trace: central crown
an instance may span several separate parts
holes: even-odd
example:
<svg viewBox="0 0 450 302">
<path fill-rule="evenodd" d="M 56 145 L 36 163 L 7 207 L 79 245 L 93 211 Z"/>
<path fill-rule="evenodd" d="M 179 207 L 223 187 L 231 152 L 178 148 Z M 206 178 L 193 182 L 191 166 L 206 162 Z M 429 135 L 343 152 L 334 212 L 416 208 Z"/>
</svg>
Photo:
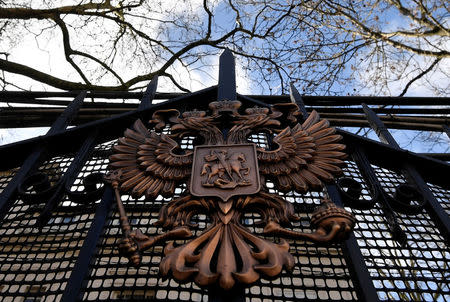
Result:
<svg viewBox="0 0 450 302">
<path fill-rule="evenodd" d="M 238 110 L 241 106 L 241 102 L 236 100 L 235 101 L 224 100 L 220 101 L 210 102 L 209 107 L 212 111 L 212 115 L 216 115 L 223 112 L 229 112 L 233 114 L 237 114 L 237 108 Z"/>
</svg>

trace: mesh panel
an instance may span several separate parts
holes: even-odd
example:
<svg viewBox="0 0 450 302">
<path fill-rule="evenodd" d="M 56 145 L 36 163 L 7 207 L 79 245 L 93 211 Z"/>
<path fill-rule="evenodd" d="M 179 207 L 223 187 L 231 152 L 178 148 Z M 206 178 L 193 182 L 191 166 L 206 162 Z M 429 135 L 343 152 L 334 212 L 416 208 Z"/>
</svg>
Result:
<svg viewBox="0 0 450 302">
<path fill-rule="evenodd" d="M 20 297 L 33 301 L 43 300 L 48 301 L 58 301 L 61 297 L 74 266 L 84 239 L 90 227 L 98 201 L 87 205 L 77 205 L 64 197 L 52 214 L 48 223 L 41 229 L 34 225 L 47 200 L 43 200 L 42 203 L 30 204 L 20 199 L 15 202 L 8 212 L 0 227 L 0 239 L 2 243 L 0 247 L 0 281 L 2 294 L 0 301 L 15 301 Z M 106 167 L 105 161 L 113 142 L 98 145 L 72 184 L 71 191 L 80 192 L 84 190 L 83 180 L 88 174 L 104 171 Z M 70 157 L 55 157 L 41 164 L 39 171 L 48 175 L 51 185 L 55 185 L 66 171 L 72 160 Z M 4 184 L 3 177 L 0 183 Z M 8 179 L 13 178 L 8 175 Z"/>
<path fill-rule="evenodd" d="M 163 250 L 162 246 L 156 246 L 143 253 L 142 264 L 137 268 L 130 267 L 126 258 L 120 256 L 118 252 L 118 244 L 122 236 L 117 211 L 110 213 L 108 225 L 99 243 L 95 262 L 92 266 L 83 298 L 88 301 L 101 300 L 120 300 L 145 299 L 168 300 L 203 301 L 208 299 L 207 292 L 201 289 L 193 283 L 178 284 L 174 279 L 164 280 L 159 274 L 159 264 L 163 256 Z M 292 274 L 285 272 L 278 278 L 274 280 L 262 280 L 246 290 L 247 301 L 260 301 L 276 297 L 288 301 L 294 301 L 299 299 L 314 300 L 356 300 L 356 295 L 339 245 L 320 247 L 310 242 L 290 240 L 290 245 L 296 264 Z M 159 197 L 153 201 L 140 199 L 136 200 L 128 196 L 122 196 L 122 200 L 126 208 L 129 220 L 134 229 L 139 229 L 149 236 L 161 234 L 164 230 L 151 224 L 157 221 L 160 206 L 170 200 Z M 295 203 L 296 212 L 300 215 L 301 220 L 294 223 L 293 229 L 299 231 L 312 232 L 310 224 L 310 214 L 316 206 L 320 204 L 321 193 L 314 192 L 304 195 L 292 192 L 284 194 L 280 193 L 286 200 Z M 259 219 L 258 214 L 248 213 L 243 220 L 243 224 L 255 233 L 261 233 L 262 229 L 255 226 L 254 222 Z M 194 233 L 199 234 L 208 226 L 207 217 L 198 214 L 195 218 L 198 225 Z M 259 134 L 252 138 L 262 147 L 268 147 L 266 134 Z M 268 183 L 269 192 L 278 193 L 273 187 L 273 183 Z M 192 140 L 183 139 L 184 144 L 192 143 Z M 179 240 L 176 244 L 181 244 L 185 241 Z M 266 239 L 276 241 L 275 237 Z"/>
<path fill-rule="evenodd" d="M 47 301 L 59 300 L 69 278 L 83 241 L 91 222 L 93 210 L 93 206 L 66 206 L 69 200 L 65 199 L 54 211 L 52 217 L 46 225 L 40 230 L 36 225 L 36 221 L 47 200 L 34 204 L 17 199 L 7 213 L 0 226 L 0 278 L 1 290 L 0 301 L 17 301 L 20 297 L 38 301 L 40 299 Z M 60 178 L 71 162 L 71 158 L 65 157 L 55 157 L 41 165 L 39 170 L 49 176 L 52 185 Z"/>
<path fill-rule="evenodd" d="M 269 143 L 267 138 L 267 134 L 263 133 L 256 133 L 258 134 L 254 134 L 250 135 L 249 140 L 249 142 L 255 143 L 257 146 L 258 147 L 263 148 L 265 149 L 269 147 Z"/>
<path fill-rule="evenodd" d="M 69 166 L 73 158 L 69 157 L 58 156 L 51 159 L 43 163 L 39 168 L 39 172 L 45 173 L 48 177 L 50 182 L 53 184 L 55 183 L 62 177 Z"/>
<path fill-rule="evenodd" d="M 311 301 L 323 300 L 328 301 L 357 300 L 341 248 L 339 244 L 329 244 L 325 247 L 303 240 L 288 240 L 290 247 L 290 252 L 294 257 L 296 263 L 292 272 L 283 272 L 280 277 L 273 280 L 262 280 L 246 290 L 246 301 L 268 301 L 275 300 L 284 301 L 313 300 Z M 281 193 L 273 188 L 273 184 L 269 182 L 267 185 L 271 193 L 276 193 L 294 204 L 295 211 L 301 220 L 292 223 L 292 230 L 299 232 L 306 232 L 310 233 L 314 231 L 310 223 L 311 214 L 315 207 L 319 205 L 324 193 L 313 192 L 306 194 L 299 194 L 295 192 Z M 261 234 L 262 230 L 254 227 L 254 221 L 259 218 L 247 216 L 247 225 L 253 232 Z M 267 240 L 277 241 L 277 239 L 268 237 Z"/>
<path fill-rule="evenodd" d="M 380 300 L 411 301 L 432 301 L 437 300 L 446 301 L 450 299 L 449 283 L 447 279 L 449 275 L 450 255 L 443 238 L 428 214 L 424 210 L 420 213 L 415 215 L 396 214 L 400 226 L 405 232 L 407 236 L 407 243 L 404 247 L 394 240 L 388 229 L 385 214 L 377 203 L 371 210 L 363 210 L 349 209 L 356 215 L 357 223 L 354 231 Z M 390 170 L 375 167 L 377 175 L 386 191 L 392 193 L 397 185 L 405 182 L 403 177 Z M 344 174 L 361 179 L 356 164 L 349 162 Z M 371 199 L 365 186 L 362 194 L 364 199 Z"/>
<path fill-rule="evenodd" d="M 434 196 L 442 207 L 446 212 L 449 216 L 450 214 L 450 190 L 446 190 L 439 186 L 431 184 L 428 184 L 428 185 Z"/>
<path fill-rule="evenodd" d="M 195 137 L 190 136 L 186 136 L 182 138 L 180 144 L 180 148 L 186 150 L 193 150 L 194 148 L 194 143 Z"/>
<path fill-rule="evenodd" d="M 167 300 L 202 301 L 206 300 L 205 292 L 193 283 L 179 284 L 171 279 L 163 279 L 159 274 L 159 267 L 163 254 L 163 247 L 157 245 L 144 252 L 139 268 L 130 267 L 126 258 L 119 255 L 118 250 L 118 245 L 122 237 L 121 227 L 119 221 L 119 215 L 114 205 L 112 212 L 108 216 L 107 225 L 99 241 L 94 263 L 91 267 L 91 271 L 84 294 L 82 299 L 86 301 L 105 300 L 129 301 L 136 300 Z M 159 196 L 153 201 L 141 199 L 137 200 L 127 195 L 122 195 L 122 201 L 125 207 L 129 221 L 133 229 L 139 229 L 146 235 L 152 236 L 164 233 L 162 228 L 153 226 L 153 223 L 157 221 L 160 207 L 171 200 Z M 193 232 L 196 236 L 207 227 L 206 215 L 196 215 L 192 221 L 198 223 L 198 228 Z M 193 149 L 194 137 L 184 137 L 181 143 L 184 149 Z M 106 157 L 101 165 L 105 173 L 108 161 Z M 175 191 L 176 198 L 184 189 L 184 185 Z M 176 244 L 182 244 L 183 240 L 178 240 Z M 170 132 L 166 127 L 164 133 Z M 114 144 L 110 142 L 109 147 Z"/>
<path fill-rule="evenodd" d="M 21 199 L 16 199 L 0 225 L 0 301 L 58 301 L 65 289 L 82 245 L 92 222 L 98 201 L 81 206 L 65 197 L 54 211 L 48 224 L 41 229 L 34 226 L 46 200 L 33 205 Z M 425 210 L 415 215 L 394 213 L 400 227 L 406 234 L 406 245 L 402 246 L 394 239 L 388 228 L 386 214 L 380 204 L 376 203 L 370 210 L 346 209 L 353 212 L 357 220 L 355 235 L 380 300 L 409 301 L 450 301 L 449 277 L 450 253 L 434 222 Z M 118 244 L 122 237 L 117 210 L 113 205 L 90 266 L 90 273 L 81 294 L 83 300 L 90 301 L 98 300 L 107 301 L 155 300 L 208 301 L 208 293 L 191 282 L 180 284 L 170 278 L 165 280 L 159 273 L 159 265 L 163 256 L 163 247 L 158 245 L 144 252 L 142 262 L 139 268 L 130 267 L 127 259 L 118 254 Z M 283 272 L 279 277 L 272 280 L 262 279 L 245 290 L 246 301 L 357 300 L 354 286 L 340 244 L 328 244 L 324 246 L 301 240 L 289 240 L 290 252 L 294 257 L 295 265 L 292 272 Z M 126 195 L 122 197 L 131 225 L 150 236 L 164 233 L 162 228 L 153 226 L 162 205 L 171 200 L 160 197 L 154 200 L 134 199 Z M 293 192 L 281 193 L 276 191 L 273 184 L 268 181 L 267 186 L 270 192 L 278 194 L 294 205 L 295 211 L 301 220 L 292 223 L 292 229 L 299 232 L 314 232 L 309 220 L 312 212 L 326 192 L 312 192 L 304 195 Z M 77 177 L 70 191 L 81 192 L 85 189 L 83 179 L 93 173 L 106 173 L 110 150 L 115 141 L 110 141 L 97 146 Z M 53 186 L 61 179 L 73 159 L 69 156 L 58 156 L 42 164 L 39 170 L 49 176 L 49 181 Z M 393 196 L 397 186 L 406 182 L 402 176 L 388 169 L 373 166 L 377 176 L 386 192 Z M 344 173 L 363 185 L 361 199 L 372 200 L 368 188 L 353 161 L 349 161 Z M 445 210 L 450 214 L 449 191 L 430 183 L 430 188 Z M 246 213 L 241 222 L 254 233 L 261 234 L 263 229 L 255 224 L 261 217 L 256 213 Z M 249 139 L 262 148 L 270 148 L 270 137 L 264 133 L 255 133 Z M 196 236 L 208 227 L 209 221 L 205 215 L 196 215 L 193 219 L 198 225 L 193 231 Z M 0 171 L 0 192 L 4 189 L 17 170 Z M 192 149 L 196 142 L 195 137 L 187 136 L 179 141 L 183 149 Z M 280 242 L 277 238 L 267 236 L 268 241 Z M 179 195 L 186 187 L 181 187 L 175 192 Z M 184 240 L 178 240 L 175 244 L 183 244 Z"/>
<path fill-rule="evenodd" d="M 16 173 L 18 168 L 14 168 L 16 169 L 4 170 L 6 171 L 0 171 L 0 194 L 8 184 L 12 179 Z"/>
<path fill-rule="evenodd" d="M 130 266 L 127 259 L 118 254 L 118 244 L 122 236 L 117 212 L 115 208 L 110 215 L 108 225 L 99 243 L 96 259 L 91 272 L 83 298 L 87 301 L 102 300 L 116 300 L 121 301 L 125 300 L 142 299 L 197 301 L 205 301 L 204 292 L 193 283 L 179 284 L 172 279 L 164 280 L 159 274 L 159 264 L 163 255 L 162 246 L 152 247 L 143 253 L 142 263 L 137 269 Z M 151 225 L 157 220 L 160 207 L 165 200 L 158 198 L 154 202 L 135 200 L 128 196 L 122 196 L 122 200 L 125 206 L 130 223 L 134 229 L 139 229 L 144 233 L 150 236 L 163 233 L 162 228 Z M 206 216 L 197 216 L 196 221 L 199 225 L 197 233 L 206 228 Z M 184 241 L 177 241 L 178 245 Z"/>
<path fill-rule="evenodd" d="M 391 195 L 391 196 L 395 193 L 395 189 L 400 185 L 405 184 L 406 182 L 405 178 L 401 175 L 393 171 L 375 166 L 372 166 L 378 179 L 382 185 L 385 191 Z"/>
</svg>

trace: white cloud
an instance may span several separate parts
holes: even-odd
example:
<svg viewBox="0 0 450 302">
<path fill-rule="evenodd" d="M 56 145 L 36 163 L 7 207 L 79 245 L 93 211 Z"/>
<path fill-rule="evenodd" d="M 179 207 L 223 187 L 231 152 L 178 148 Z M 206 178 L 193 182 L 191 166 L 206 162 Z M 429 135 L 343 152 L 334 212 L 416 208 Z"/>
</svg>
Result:
<svg viewBox="0 0 450 302">
<path fill-rule="evenodd" d="M 81 78 L 65 58 L 62 42 L 62 35 L 59 29 L 43 31 L 37 38 L 32 32 L 38 32 L 45 22 L 48 27 L 50 22 L 44 21 L 39 21 L 33 25 L 27 24 L 27 28 L 23 27 L 17 28 L 19 34 L 13 37 L 15 43 L 2 44 L 0 50 L 10 53 L 8 59 L 31 67 L 35 69 L 70 81 L 81 82 Z M 189 73 L 177 60 L 170 69 L 174 76 L 181 85 L 195 91 L 216 84 L 218 75 L 218 58 L 213 61 L 208 73 L 195 69 Z M 184 16 L 188 13 L 194 16 L 199 15 L 203 9 L 203 2 L 199 0 L 193 1 L 161 1 L 159 9 L 161 13 L 154 17 L 167 16 L 172 18 L 176 15 Z M 9 129 L 0 129 L 0 145 L 17 141 L 44 134 L 48 128 L 13 128 Z M 20 87 L 30 90 L 40 91 L 41 90 L 52 91 L 59 90 L 23 76 L 10 73 L 6 73 L 6 80 Z M 145 72 L 136 68 L 126 68 L 127 62 L 123 61 L 120 65 L 121 76 L 125 79 L 134 77 Z M 167 78 L 161 77 L 158 86 L 158 91 L 175 91 L 174 85 Z M 157 22 L 147 22 L 145 28 L 148 33 L 160 31 L 157 27 L 161 25 Z M 37 1 L 32 7 L 43 7 Z M 0 101 L 0 107 L 8 105 Z M 63 5 L 71 5 L 65 1 Z M 60 5 L 55 2 L 52 6 Z M 77 46 L 74 41 L 73 47 Z M 108 30 L 106 27 L 101 30 Z"/>
<path fill-rule="evenodd" d="M 43 135 L 48 131 L 49 127 L 37 127 L 35 128 L 18 128 L 0 129 L 0 145 L 4 145 L 38 136 Z"/>
</svg>

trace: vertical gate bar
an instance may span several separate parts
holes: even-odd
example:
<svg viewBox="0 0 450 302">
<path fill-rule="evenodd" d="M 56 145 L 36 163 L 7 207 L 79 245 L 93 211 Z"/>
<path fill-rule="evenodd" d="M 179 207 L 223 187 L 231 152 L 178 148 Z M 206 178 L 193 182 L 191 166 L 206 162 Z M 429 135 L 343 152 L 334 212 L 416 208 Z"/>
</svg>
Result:
<svg viewBox="0 0 450 302">
<path fill-rule="evenodd" d="M 38 225 L 42 227 L 46 224 L 51 217 L 52 212 L 59 203 L 65 194 L 67 186 L 72 184 L 88 157 L 92 150 L 95 146 L 98 130 L 96 130 L 86 139 L 74 158 L 61 180 L 60 184 L 53 195 L 46 204 L 41 212 L 40 216 L 38 218 Z"/>
<path fill-rule="evenodd" d="M 17 192 L 18 187 L 25 179 L 44 159 L 46 151 L 52 146 L 46 145 L 43 145 L 36 147 L 24 161 L 21 167 L 0 195 L 0 221 L 6 213 L 12 199 Z M 73 119 L 82 105 L 87 92 L 88 91 L 82 91 L 66 108 L 62 114 L 57 118 L 48 131 L 45 136 L 52 135 L 65 129 Z"/>
<path fill-rule="evenodd" d="M 344 256 L 350 272 L 353 277 L 352 280 L 355 284 L 355 289 L 358 295 L 358 298 L 364 301 L 374 302 L 379 301 L 378 296 L 371 277 L 358 244 L 356 238 L 352 232 L 347 240 L 344 241 L 342 245 L 344 250 Z M 308 115 L 304 103 L 300 94 L 293 84 L 291 82 L 290 89 L 290 98 L 292 102 L 297 104 L 303 115 L 303 119 L 307 119 Z M 343 207 L 343 203 L 339 192 L 337 188 L 336 184 L 330 184 L 325 187 L 331 200 L 338 206 Z"/>
<path fill-rule="evenodd" d="M 358 295 L 358 298 L 362 301 L 374 302 L 379 301 L 378 296 L 371 277 L 362 254 L 356 238 L 353 232 L 352 232 L 347 240 L 344 241 L 342 245 L 344 252 L 344 256 L 350 272 L 353 277 L 352 280 L 355 284 L 355 289 Z M 344 207 L 340 194 L 335 184 L 330 184 L 325 187 L 330 198 L 337 206 Z"/>
<path fill-rule="evenodd" d="M 296 103 L 298 105 L 299 109 L 303 116 L 303 121 L 304 119 L 305 121 L 309 114 L 308 113 L 306 110 L 306 107 L 300 94 L 292 82 L 290 84 L 290 99 L 292 103 Z"/>
<path fill-rule="evenodd" d="M 83 103 L 87 93 L 87 91 L 82 91 L 77 96 L 66 108 L 63 112 L 56 120 L 52 125 L 46 135 L 51 135 L 55 134 L 60 131 L 64 130 L 70 123 L 76 115 L 81 107 Z"/>
<path fill-rule="evenodd" d="M 158 82 L 158 76 L 154 76 L 148 85 L 144 94 L 138 107 L 138 109 L 145 109 L 149 107 L 151 105 L 156 93 Z"/>
<path fill-rule="evenodd" d="M 389 203 L 388 197 L 382 186 L 382 185 L 378 179 L 376 173 L 367 157 L 363 147 L 359 146 L 353 146 L 352 157 L 358 168 L 363 178 L 369 186 L 369 190 L 372 194 L 372 198 L 380 205 L 383 212 L 389 229 L 394 239 L 398 242 L 403 246 L 407 243 L 407 236 L 403 229 L 400 226 L 397 218 L 394 211 Z"/>
<path fill-rule="evenodd" d="M 81 290 L 83 286 L 83 282 L 89 271 L 89 267 L 94 255 L 95 255 L 97 243 L 102 233 L 114 200 L 114 194 L 113 189 L 109 186 L 107 186 L 100 203 L 98 206 L 94 216 L 92 224 L 85 239 L 76 262 L 74 268 L 68 281 L 64 292 L 61 301 L 66 302 L 78 301 L 81 297 Z"/>
<path fill-rule="evenodd" d="M 236 287 L 230 290 L 226 291 L 220 288 L 209 288 L 208 291 L 208 301 L 211 302 L 244 302 L 245 300 L 245 289 L 241 287 Z"/>
<path fill-rule="evenodd" d="M 448 245 L 450 241 L 450 217 L 441 206 L 421 176 L 414 167 L 404 162 L 402 165 L 403 174 L 416 185 L 419 191 L 427 201 L 426 206 L 427 211 L 431 215 L 447 242 Z M 379 118 L 367 105 L 363 103 L 362 106 L 371 127 L 377 134 L 382 141 L 394 147 L 400 148 L 398 144 Z"/>
<path fill-rule="evenodd" d="M 89 273 L 90 265 L 94 258 L 98 241 L 102 233 L 106 223 L 107 216 L 111 209 L 114 199 L 114 192 L 111 186 L 107 186 L 94 216 L 93 222 L 89 230 L 78 257 L 71 275 L 69 279 L 65 290 L 63 294 L 62 301 L 77 301 L 81 298 L 83 286 L 84 286 L 83 282 Z M 143 97 L 139 106 L 139 109 L 144 109 L 150 106 L 154 98 L 156 91 L 158 78 L 154 77 L 147 87 Z M 87 138 L 79 153 L 80 158 L 79 165 L 83 164 L 89 154 L 89 149 L 95 146 L 97 131 Z"/>
<path fill-rule="evenodd" d="M 230 100 L 236 100 L 237 96 L 236 91 L 235 66 L 235 59 L 230 49 L 225 49 L 221 55 L 219 59 L 219 72 L 218 93 L 217 100 L 220 101 L 225 99 Z"/>
<path fill-rule="evenodd" d="M 446 125 L 443 125 L 442 127 L 448 138 L 450 139 L 450 127 Z"/>
<path fill-rule="evenodd" d="M 385 126 L 384 124 L 374 111 L 369 108 L 364 102 L 362 106 L 364 112 L 371 128 L 375 131 L 380 140 L 386 144 L 390 145 L 397 148 L 401 149 L 397 142 L 396 141 Z"/>
<path fill-rule="evenodd" d="M 76 176 L 81 169 L 95 145 L 98 132 L 96 129 L 84 142 L 71 164 L 64 175 L 60 185 L 56 191 L 46 204 L 38 219 L 38 223 L 41 227 L 46 224 L 50 218 L 53 210 L 59 203 L 65 192 L 66 187 L 72 184 Z M 148 85 L 139 105 L 138 109 L 143 109 L 147 108 L 151 105 L 157 89 L 158 78 L 156 75 Z"/>
<path fill-rule="evenodd" d="M 225 49 L 219 59 L 219 78 L 217 99 L 218 101 L 225 100 L 236 100 L 237 96 L 236 91 L 235 66 L 235 60 L 233 54 L 229 49 Z M 243 287 L 236 287 L 230 290 L 226 291 L 218 287 L 210 287 L 208 290 L 208 301 L 213 302 L 223 302 L 227 301 L 234 302 L 241 302 L 245 301 L 245 291 Z M 227 129 L 224 129 L 224 135 L 226 137 Z"/>
</svg>

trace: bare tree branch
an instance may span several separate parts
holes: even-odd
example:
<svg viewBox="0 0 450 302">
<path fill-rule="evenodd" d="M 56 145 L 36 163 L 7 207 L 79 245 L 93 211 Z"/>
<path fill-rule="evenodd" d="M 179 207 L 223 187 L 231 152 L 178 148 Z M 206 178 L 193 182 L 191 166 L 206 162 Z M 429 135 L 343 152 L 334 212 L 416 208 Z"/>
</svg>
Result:
<svg viewBox="0 0 450 302">
<path fill-rule="evenodd" d="M 432 70 L 441 59 L 442 58 L 437 58 L 439 59 L 434 60 L 432 64 L 425 70 L 423 71 L 418 75 L 409 81 L 403 90 L 401 94 L 399 94 L 399 97 L 401 97 L 405 95 L 411 85 L 416 81 L 421 78 Z"/>
<path fill-rule="evenodd" d="M 0 52 L 11 53 L 11 57 L 0 60 L 1 77 L 4 83 L 17 74 L 60 89 L 133 90 L 157 75 L 166 76 L 177 90 L 188 91 L 186 81 L 198 72 L 213 78 L 207 71 L 219 49 L 229 48 L 238 56 L 243 68 L 254 82 L 252 86 L 264 91 L 283 93 L 287 83 L 293 81 L 307 94 L 348 94 L 364 91 L 374 94 L 389 94 L 394 83 L 403 83 L 420 69 L 424 58 L 432 57 L 436 64 L 426 74 L 445 73 L 443 62 L 450 56 L 448 47 L 449 31 L 445 13 L 446 1 L 436 0 L 431 4 L 422 0 L 409 1 L 391 0 L 334 1 L 330 0 L 287 1 L 267 0 L 227 0 L 219 5 L 212 1 L 174 3 L 170 2 L 150 3 L 142 0 L 104 1 L 79 0 L 77 5 L 56 6 L 52 1 L 36 0 L 31 7 L 31 0 L 10 0 L 0 7 L 0 35 L 2 42 Z M 83 81 L 79 83 L 69 78 L 69 74 L 58 77 L 51 75 L 49 69 L 25 64 L 16 55 L 21 35 L 34 35 L 35 39 L 47 43 L 59 35 L 60 30 L 62 34 L 62 47 L 58 49 L 43 49 L 52 55 L 59 50 Z M 437 93 L 448 93 L 448 89 L 430 81 L 426 84 Z M 387 16 L 395 16 L 396 21 L 387 26 Z M 410 84 L 402 89 L 409 89 Z"/>
</svg>

